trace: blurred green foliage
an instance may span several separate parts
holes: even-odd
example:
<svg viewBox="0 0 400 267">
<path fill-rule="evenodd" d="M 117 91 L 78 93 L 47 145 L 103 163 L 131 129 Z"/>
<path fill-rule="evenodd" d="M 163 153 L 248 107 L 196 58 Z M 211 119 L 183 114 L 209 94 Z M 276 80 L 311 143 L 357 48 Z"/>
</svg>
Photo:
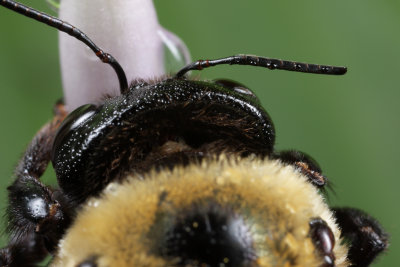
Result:
<svg viewBox="0 0 400 267">
<path fill-rule="evenodd" d="M 155 0 L 161 24 L 179 35 L 190 48 L 193 59 L 222 57 L 240 53 L 246 53 L 314 63 L 348 66 L 349 71 L 344 77 L 333 77 L 276 71 L 240 66 L 222 66 L 196 73 L 205 79 L 222 78 L 232 78 L 254 90 L 273 119 L 276 127 L 278 149 L 298 149 L 306 152 L 316 158 L 331 181 L 336 194 L 330 194 L 329 202 L 333 205 L 358 207 L 377 217 L 391 235 L 391 247 L 375 266 L 395 266 L 400 257 L 395 251 L 399 250 L 400 232 L 399 195 L 396 188 L 400 186 L 398 177 L 400 118 L 399 64 L 400 60 L 400 1 L 339 0 L 335 1 L 271 1 L 209 0 L 198 1 L 176 0 Z M 13 169 L 21 154 L 33 135 L 51 117 L 52 104 L 62 96 L 57 49 L 57 31 L 4 9 L 0 7 L 0 134 L 0 197 L 2 214 L 6 203 L 6 186 L 11 182 Z M 52 12 L 44 1 L 23 1 L 23 3 L 47 12 Z M 54 174 L 50 170 L 44 181 L 50 181 Z M 3 236 L 1 244 L 6 243 Z"/>
</svg>

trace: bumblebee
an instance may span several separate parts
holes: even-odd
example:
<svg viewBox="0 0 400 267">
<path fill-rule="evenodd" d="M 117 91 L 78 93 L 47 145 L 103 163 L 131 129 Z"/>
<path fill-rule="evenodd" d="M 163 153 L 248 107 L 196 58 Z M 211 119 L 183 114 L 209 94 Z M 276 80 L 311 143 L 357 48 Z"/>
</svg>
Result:
<svg viewBox="0 0 400 267">
<path fill-rule="evenodd" d="M 89 46 L 103 62 L 112 66 L 119 79 L 121 95 L 108 98 L 98 105 L 86 104 L 67 114 L 62 103 L 56 105 L 54 119 L 42 128 L 33 139 L 16 169 L 16 181 L 9 187 L 8 226 L 11 242 L 0 251 L 1 266 L 34 266 L 50 254 L 54 255 L 51 266 L 368 266 L 388 245 L 388 236 L 377 222 L 364 212 L 350 208 L 328 208 L 320 192 L 328 182 L 317 163 L 308 155 L 299 151 L 274 151 L 275 132 L 272 121 L 252 91 L 240 84 L 229 80 L 203 81 L 185 78 L 186 72 L 222 64 L 236 64 L 314 73 L 340 75 L 346 73 L 346 68 L 293 62 L 246 55 L 240 55 L 214 60 L 200 60 L 186 66 L 174 76 L 151 81 L 133 81 L 129 86 L 124 72 L 116 59 L 99 48 L 80 30 L 63 21 L 9 0 L 0 0 L 1 5 L 55 27 L 79 39 Z M 59 188 L 52 189 L 41 183 L 40 178 L 51 160 L 56 172 Z"/>
</svg>

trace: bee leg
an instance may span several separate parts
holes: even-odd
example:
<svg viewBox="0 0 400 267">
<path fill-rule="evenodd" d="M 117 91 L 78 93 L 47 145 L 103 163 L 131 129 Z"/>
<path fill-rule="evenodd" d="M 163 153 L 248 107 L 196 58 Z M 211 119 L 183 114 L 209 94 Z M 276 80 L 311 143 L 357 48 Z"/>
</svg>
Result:
<svg viewBox="0 0 400 267">
<path fill-rule="evenodd" d="M 286 150 L 288 151 L 275 152 L 272 156 L 273 159 L 279 159 L 282 163 L 293 166 L 304 175 L 309 178 L 309 182 L 318 188 L 322 189 L 326 185 L 328 181 L 326 176 L 322 175 L 322 171 L 320 167 L 316 161 L 310 156 L 302 152 L 294 150 Z"/>
<path fill-rule="evenodd" d="M 348 257 L 349 261 L 351 262 L 353 267 L 369 266 L 370 263 L 382 252 L 388 247 L 388 240 L 389 238 L 387 234 L 376 220 L 362 211 L 351 208 L 334 208 L 333 210 L 335 214 L 336 220 L 341 229 L 341 237 L 348 241 L 350 246 Z"/>
<path fill-rule="evenodd" d="M 12 185 L 8 187 L 8 192 L 9 202 L 7 210 L 8 221 L 7 230 L 10 235 L 10 241 L 8 246 L 0 251 L 0 262 L 5 261 L 10 266 L 26 266 L 30 264 L 30 261 L 41 261 L 48 253 L 52 251 L 63 233 L 64 229 L 69 222 L 69 212 L 67 207 L 62 207 L 60 203 L 65 203 L 60 192 L 52 190 L 40 182 L 40 178 L 46 169 L 50 159 L 51 151 L 56 132 L 59 126 L 66 114 L 63 110 L 63 105 L 59 103 L 56 107 L 56 113 L 54 119 L 40 130 L 33 139 L 19 163 L 15 172 L 16 179 Z M 27 260 L 21 265 L 17 264 L 23 259 Z"/>
<path fill-rule="evenodd" d="M 39 179 L 46 169 L 51 159 L 51 153 L 54 140 L 57 130 L 67 114 L 64 108 L 64 106 L 59 100 L 54 107 L 54 117 L 52 121 L 43 126 L 35 136 L 27 148 L 15 171 L 15 174 L 18 180 L 18 176 L 28 175 L 34 177 L 35 179 Z"/>
<path fill-rule="evenodd" d="M 31 233 L 24 236 L 24 240 L 19 240 L 19 242 L 14 244 L 10 242 L 9 246 L 0 250 L 0 266 L 6 266 L 10 267 L 17 266 L 32 267 L 37 265 L 35 263 L 41 262 L 47 254 L 47 250 L 44 249 L 43 241 L 41 237 L 35 233 Z"/>
</svg>

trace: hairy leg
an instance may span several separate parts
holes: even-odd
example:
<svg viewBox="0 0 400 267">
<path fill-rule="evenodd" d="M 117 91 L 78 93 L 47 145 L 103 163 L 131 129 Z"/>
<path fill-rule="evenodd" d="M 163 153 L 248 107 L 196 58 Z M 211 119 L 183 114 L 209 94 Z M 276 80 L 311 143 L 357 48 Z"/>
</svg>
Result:
<svg viewBox="0 0 400 267">
<path fill-rule="evenodd" d="M 60 201 L 63 203 L 62 196 L 58 190 L 54 191 L 41 183 L 40 178 L 46 169 L 49 162 L 53 143 L 57 130 L 66 115 L 63 104 L 57 104 L 55 108 L 55 115 L 54 119 L 43 127 L 35 136 L 29 145 L 18 165 L 15 172 L 16 178 L 12 185 L 8 187 L 9 201 L 7 212 L 8 221 L 7 230 L 10 236 L 9 245 L 0 251 L 0 265 L 19 266 L 22 261 L 26 267 L 30 264 L 41 260 L 50 252 L 58 242 L 66 226 L 69 222 L 68 209 L 61 206 Z"/>
</svg>

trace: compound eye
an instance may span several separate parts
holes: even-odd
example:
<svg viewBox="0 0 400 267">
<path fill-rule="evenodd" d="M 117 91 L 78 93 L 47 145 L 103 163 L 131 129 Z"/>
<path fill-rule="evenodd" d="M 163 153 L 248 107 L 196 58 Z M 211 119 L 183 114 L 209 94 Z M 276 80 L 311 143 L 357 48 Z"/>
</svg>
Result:
<svg viewBox="0 0 400 267">
<path fill-rule="evenodd" d="M 217 79 L 219 80 L 214 80 L 215 83 L 224 87 L 231 90 L 241 94 L 249 96 L 255 98 L 257 98 L 255 94 L 249 89 L 245 86 L 244 85 L 234 81 L 225 79 Z"/>
<path fill-rule="evenodd" d="M 93 115 L 96 111 L 96 106 L 91 104 L 87 104 L 79 107 L 69 114 L 65 119 L 58 130 L 53 145 L 53 151 L 52 155 L 54 155 L 54 152 L 57 147 L 61 144 L 65 137 L 67 135 Z"/>
<path fill-rule="evenodd" d="M 335 257 L 333 251 L 335 244 L 335 239 L 334 235 L 332 231 L 325 221 L 320 218 L 314 218 L 309 221 L 310 229 L 310 236 L 319 254 L 323 257 L 324 261 L 323 267 L 329 267 L 334 266 Z"/>
</svg>

